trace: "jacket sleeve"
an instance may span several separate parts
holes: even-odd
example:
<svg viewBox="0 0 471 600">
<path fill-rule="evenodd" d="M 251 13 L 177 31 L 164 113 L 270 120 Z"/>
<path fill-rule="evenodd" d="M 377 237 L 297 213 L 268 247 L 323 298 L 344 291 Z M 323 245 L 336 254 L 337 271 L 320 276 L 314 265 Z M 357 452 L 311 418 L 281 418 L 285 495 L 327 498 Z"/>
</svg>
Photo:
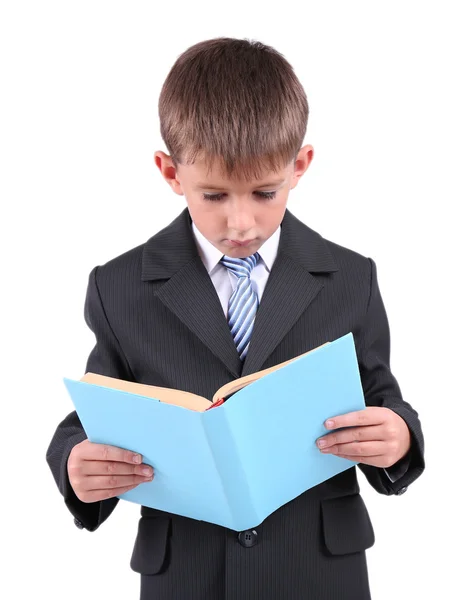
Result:
<svg viewBox="0 0 471 600">
<path fill-rule="evenodd" d="M 78 499 L 71 486 L 68 478 L 67 463 L 71 451 L 74 446 L 87 438 L 86 434 L 78 417 L 74 410 L 58 425 L 46 453 L 46 459 L 60 492 L 63 496 L 66 505 L 74 517 L 74 521 L 77 526 L 94 532 L 109 516 L 119 501 L 117 497 L 91 503 L 85 503 Z M 91 372 L 127 380 L 134 381 L 130 368 L 107 318 L 98 287 L 98 274 L 99 266 L 90 271 L 84 309 L 85 321 L 96 337 L 96 343 L 87 360 L 85 372 Z"/>
<path fill-rule="evenodd" d="M 380 468 L 361 463 L 357 465 L 374 489 L 385 495 L 399 495 L 405 492 L 410 484 L 420 476 L 425 468 L 424 453 L 424 438 L 418 414 L 409 403 L 403 400 L 398 383 L 390 369 L 390 334 L 388 320 L 378 285 L 376 264 L 370 257 L 370 295 L 364 320 L 356 335 L 356 349 L 366 406 L 381 406 L 391 409 L 405 420 L 411 435 L 411 447 L 408 453 L 399 461 L 387 469 Z"/>
</svg>

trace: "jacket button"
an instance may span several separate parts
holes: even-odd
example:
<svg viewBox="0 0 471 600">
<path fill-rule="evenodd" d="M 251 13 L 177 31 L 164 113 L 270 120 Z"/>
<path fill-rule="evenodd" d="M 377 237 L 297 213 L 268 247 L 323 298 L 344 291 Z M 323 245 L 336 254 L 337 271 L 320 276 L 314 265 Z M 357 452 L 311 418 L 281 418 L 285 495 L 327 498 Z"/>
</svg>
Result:
<svg viewBox="0 0 471 600">
<path fill-rule="evenodd" d="M 238 540 L 240 544 L 244 547 L 249 548 L 254 546 L 257 542 L 258 532 L 254 529 L 250 530 L 241 531 L 238 535 Z"/>
<path fill-rule="evenodd" d="M 406 486 L 398 490 L 399 491 L 395 494 L 397 495 L 401 495 L 407 491 L 408 487 Z"/>
<path fill-rule="evenodd" d="M 83 529 L 84 527 L 83 523 L 78 519 L 76 518 L 74 518 L 74 523 L 79 529 Z"/>
</svg>

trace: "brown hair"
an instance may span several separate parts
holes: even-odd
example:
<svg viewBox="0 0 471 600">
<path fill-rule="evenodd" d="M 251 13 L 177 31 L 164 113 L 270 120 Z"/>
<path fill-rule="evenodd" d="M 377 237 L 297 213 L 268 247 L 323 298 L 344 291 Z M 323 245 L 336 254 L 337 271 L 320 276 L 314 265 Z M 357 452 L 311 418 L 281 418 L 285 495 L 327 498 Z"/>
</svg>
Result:
<svg viewBox="0 0 471 600">
<path fill-rule="evenodd" d="M 255 41 L 221 37 L 200 42 L 190 47 L 177 58 L 163 85 L 159 100 L 159 115 L 161 136 L 176 167 L 180 164 L 191 164 L 201 156 L 211 169 L 214 160 L 218 160 L 226 176 L 247 179 L 260 179 L 263 169 L 276 171 L 295 160 L 305 136 L 309 111 L 306 95 L 292 67 L 282 55 L 271 47 Z"/>
</svg>

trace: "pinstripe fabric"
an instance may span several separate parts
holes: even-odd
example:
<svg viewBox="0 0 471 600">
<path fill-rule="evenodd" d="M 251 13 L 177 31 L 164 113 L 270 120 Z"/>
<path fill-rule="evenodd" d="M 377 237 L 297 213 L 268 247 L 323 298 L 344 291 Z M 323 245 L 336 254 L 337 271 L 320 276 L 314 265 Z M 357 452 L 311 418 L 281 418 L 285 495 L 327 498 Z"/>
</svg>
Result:
<svg viewBox="0 0 471 600">
<path fill-rule="evenodd" d="M 225 255 L 221 260 L 222 264 L 239 278 L 236 288 L 230 298 L 228 308 L 228 322 L 240 359 L 244 360 L 247 353 L 257 310 L 259 303 L 257 295 L 251 284 L 250 274 L 260 258 L 260 254 L 256 253 L 246 258 L 232 258 Z"/>
<path fill-rule="evenodd" d="M 245 361 L 240 360 L 214 285 L 200 257 L 191 232 L 191 219 L 187 208 L 172 223 L 142 244 L 90 271 L 84 309 L 85 320 L 97 339 L 84 370 L 153 385 L 177 388 L 211 398 L 219 386 L 237 378 L 274 365 L 352 331 L 354 338 L 365 399 L 368 406 L 385 406 L 401 415 L 411 431 L 412 445 L 409 467 L 399 480 L 391 483 L 380 468 L 359 464 L 370 485 L 382 495 L 400 494 L 424 471 L 424 440 L 417 412 L 402 397 L 398 383 L 390 370 L 390 343 L 388 323 L 379 288 L 375 261 L 327 240 L 286 211 L 281 227 L 279 250 L 259 305 Z M 130 566 L 141 575 L 141 600 L 370 600 L 365 550 L 374 543 L 374 532 L 359 489 L 356 468 L 351 468 L 307 491 L 272 514 L 257 529 L 257 545 L 247 549 L 239 541 L 237 533 L 220 527 L 143 507 Z M 46 458 L 68 510 L 83 527 L 93 532 L 109 517 L 118 502 L 116 498 L 88 504 L 77 499 L 68 481 L 67 460 L 72 447 L 87 437 L 74 410 L 58 425 L 47 450 Z M 257 435 L 251 423 L 247 423 L 244 444 Z M 86 574 L 88 561 L 84 556 L 79 571 Z"/>
</svg>

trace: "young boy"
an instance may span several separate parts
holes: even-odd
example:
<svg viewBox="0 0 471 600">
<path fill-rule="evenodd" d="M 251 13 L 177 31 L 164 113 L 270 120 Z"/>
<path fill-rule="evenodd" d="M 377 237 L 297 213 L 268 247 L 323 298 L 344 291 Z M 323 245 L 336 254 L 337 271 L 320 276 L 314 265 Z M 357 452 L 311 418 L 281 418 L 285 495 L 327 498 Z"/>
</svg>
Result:
<svg viewBox="0 0 471 600">
<path fill-rule="evenodd" d="M 424 440 L 417 412 L 405 402 L 389 366 L 390 343 L 388 323 L 373 260 L 323 238 L 286 210 L 288 196 L 313 159 L 313 147 L 303 144 L 309 109 L 303 88 L 286 59 L 271 47 L 244 40 L 220 38 L 195 44 L 179 57 L 164 83 L 159 104 L 162 137 L 170 153 L 156 152 L 155 162 L 174 193 L 184 196 L 188 206 L 175 220 L 143 244 L 90 271 L 84 317 L 97 338 L 84 370 L 137 382 L 186 390 L 210 398 L 216 389 L 228 381 L 276 364 L 353 331 L 367 409 L 332 417 L 333 423 L 326 422 L 325 448 L 319 450 L 356 460 L 371 485 L 382 495 L 402 494 L 424 470 Z M 211 524 L 143 507 L 131 562 L 132 569 L 141 574 L 141 600 L 368 600 L 370 596 L 365 550 L 374 544 L 374 534 L 353 467 L 311 489 L 276 511 L 254 530 L 236 532 Z M 89 443 L 75 411 L 59 424 L 48 449 L 47 460 L 77 526 L 94 532 L 107 518 L 118 503 L 118 495 L 152 478 L 152 469 L 130 450 Z"/>
</svg>

